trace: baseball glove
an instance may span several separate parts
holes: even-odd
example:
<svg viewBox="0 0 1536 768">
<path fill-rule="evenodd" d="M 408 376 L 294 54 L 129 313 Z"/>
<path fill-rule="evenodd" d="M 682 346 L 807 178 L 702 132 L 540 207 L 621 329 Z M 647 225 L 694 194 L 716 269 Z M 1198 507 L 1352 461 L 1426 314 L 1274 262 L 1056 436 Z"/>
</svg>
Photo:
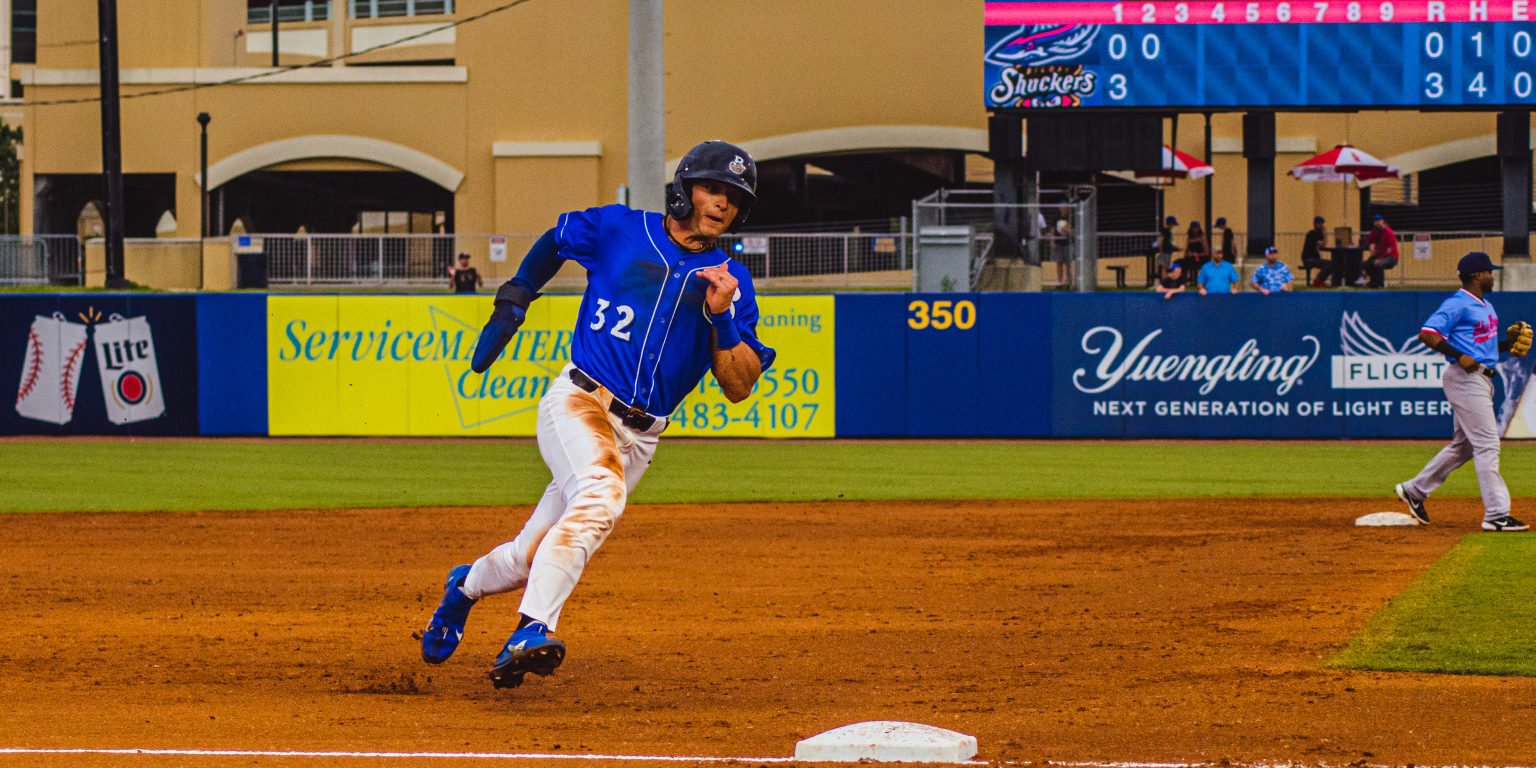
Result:
<svg viewBox="0 0 1536 768">
<path fill-rule="evenodd" d="M 1505 336 L 1510 343 L 1510 351 L 1512 355 L 1523 357 L 1531 349 L 1533 337 L 1533 330 L 1531 325 L 1523 321 L 1518 321 L 1510 326 Z"/>
</svg>

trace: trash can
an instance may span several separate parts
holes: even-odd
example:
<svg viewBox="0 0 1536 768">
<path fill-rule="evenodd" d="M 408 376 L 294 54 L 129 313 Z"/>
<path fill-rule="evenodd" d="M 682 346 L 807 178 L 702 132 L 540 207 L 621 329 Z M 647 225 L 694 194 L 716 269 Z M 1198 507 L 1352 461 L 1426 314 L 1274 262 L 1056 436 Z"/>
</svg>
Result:
<svg viewBox="0 0 1536 768">
<path fill-rule="evenodd" d="M 265 252 L 244 252 L 236 254 L 237 261 L 236 276 L 236 287 L 240 289 L 264 289 L 268 287 L 268 264 Z"/>
</svg>

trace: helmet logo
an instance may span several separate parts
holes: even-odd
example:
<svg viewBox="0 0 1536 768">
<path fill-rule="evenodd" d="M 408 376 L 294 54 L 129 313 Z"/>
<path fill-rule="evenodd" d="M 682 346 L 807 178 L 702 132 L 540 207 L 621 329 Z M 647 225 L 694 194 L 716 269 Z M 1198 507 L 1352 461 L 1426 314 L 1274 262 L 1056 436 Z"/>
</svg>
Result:
<svg viewBox="0 0 1536 768">
<path fill-rule="evenodd" d="M 728 169 L 734 174 L 741 175 L 745 172 L 746 166 L 742 157 L 738 155 L 734 157 L 730 164 L 728 165 Z"/>
</svg>

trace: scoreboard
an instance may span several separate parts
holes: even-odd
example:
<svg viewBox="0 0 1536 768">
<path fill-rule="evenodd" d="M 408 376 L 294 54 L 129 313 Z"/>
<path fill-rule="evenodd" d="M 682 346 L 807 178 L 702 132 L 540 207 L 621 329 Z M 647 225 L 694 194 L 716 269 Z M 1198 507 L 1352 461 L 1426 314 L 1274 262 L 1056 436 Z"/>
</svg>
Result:
<svg viewBox="0 0 1536 768">
<path fill-rule="evenodd" d="M 1490 109 L 1536 105 L 1536 31 L 1531 0 L 1113 0 L 985 2 L 985 102 L 988 109 L 1089 108 L 1321 108 Z"/>
</svg>

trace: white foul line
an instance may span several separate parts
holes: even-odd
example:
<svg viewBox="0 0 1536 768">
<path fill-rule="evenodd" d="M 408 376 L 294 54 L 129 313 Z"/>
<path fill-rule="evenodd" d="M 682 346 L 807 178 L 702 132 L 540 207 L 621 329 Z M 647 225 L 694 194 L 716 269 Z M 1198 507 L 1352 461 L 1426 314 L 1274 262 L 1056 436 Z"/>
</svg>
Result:
<svg viewBox="0 0 1536 768">
<path fill-rule="evenodd" d="M 13 754 L 41 755 L 56 754 L 85 754 L 108 755 L 278 757 L 375 758 L 471 759 L 492 760 L 573 760 L 618 761 L 706 762 L 748 762 L 771 763 L 794 762 L 793 758 L 779 757 L 658 756 L 557 753 L 405 752 L 322 751 L 200 749 L 55 748 L 0 748 L 0 755 Z"/>
</svg>

